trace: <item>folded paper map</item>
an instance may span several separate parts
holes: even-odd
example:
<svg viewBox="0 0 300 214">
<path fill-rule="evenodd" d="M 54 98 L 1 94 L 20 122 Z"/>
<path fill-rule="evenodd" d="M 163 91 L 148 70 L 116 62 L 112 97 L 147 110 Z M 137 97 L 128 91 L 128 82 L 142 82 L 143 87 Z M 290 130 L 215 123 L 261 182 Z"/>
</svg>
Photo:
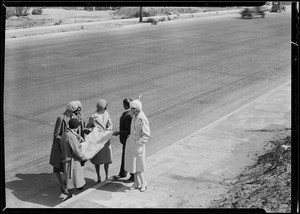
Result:
<svg viewBox="0 0 300 214">
<path fill-rule="evenodd" d="M 103 131 L 103 130 L 96 127 L 85 137 L 85 141 L 80 144 L 81 146 L 81 150 L 84 156 L 88 159 L 90 159 L 94 157 L 103 147 L 105 143 L 109 140 L 113 133 L 112 131 L 106 131 L 108 130 Z"/>
</svg>

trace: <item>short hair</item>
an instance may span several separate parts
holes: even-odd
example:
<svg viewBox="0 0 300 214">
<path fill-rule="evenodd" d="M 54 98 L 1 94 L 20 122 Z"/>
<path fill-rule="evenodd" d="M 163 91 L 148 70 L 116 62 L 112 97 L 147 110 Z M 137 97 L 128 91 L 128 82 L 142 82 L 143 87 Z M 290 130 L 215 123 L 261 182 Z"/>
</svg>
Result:
<svg viewBox="0 0 300 214">
<path fill-rule="evenodd" d="M 125 98 L 123 101 L 123 103 L 124 105 L 129 107 L 130 106 L 130 102 L 133 100 L 130 98 Z"/>
<path fill-rule="evenodd" d="M 79 127 L 79 123 L 78 119 L 74 118 L 71 118 L 69 121 L 69 128 L 71 129 L 75 129 Z"/>
</svg>

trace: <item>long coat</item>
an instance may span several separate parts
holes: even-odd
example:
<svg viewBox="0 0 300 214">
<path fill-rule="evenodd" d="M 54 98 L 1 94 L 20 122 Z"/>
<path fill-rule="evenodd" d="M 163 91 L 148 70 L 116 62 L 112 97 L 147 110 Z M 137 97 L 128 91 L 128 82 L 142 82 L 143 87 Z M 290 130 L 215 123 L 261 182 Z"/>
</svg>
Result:
<svg viewBox="0 0 300 214">
<path fill-rule="evenodd" d="M 132 119 L 133 115 L 132 111 L 128 110 L 126 112 L 125 110 L 120 118 L 119 136 L 119 137 L 121 144 L 125 146 L 126 142 L 127 139 L 130 134 L 131 124 Z"/>
<path fill-rule="evenodd" d="M 130 134 L 131 123 L 133 115 L 132 111 L 128 110 L 126 110 L 122 115 L 120 118 L 119 136 L 120 142 L 122 145 L 122 156 L 120 170 L 119 175 L 124 176 L 122 175 L 127 175 L 127 173 L 124 169 L 125 157 L 125 153 L 126 143 L 127 139 Z"/>
<path fill-rule="evenodd" d="M 131 131 L 126 143 L 125 154 L 125 170 L 130 173 L 140 172 L 144 172 L 145 170 L 145 157 L 146 149 L 145 145 L 148 141 L 150 137 L 150 129 L 149 122 L 143 111 L 140 111 L 138 115 L 133 117 L 131 124 Z"/>
<path fill-rule="evenodd" d="M 66 184 L 67 189 L 79 188 L 81 187 L 85 184 L 85 180 L 83 174 L 82 168 L 80 162 L 85 159 L 79 147 L 80 143 L 78 139 L 81 137 L 71 129 L 67 129 L 67 131 L 63 134 L 61 138 L 62 152 L 62 160 L 64 167 L 64 172 Z"/>
<path fill-rule="evenodd" d="M 63 165 L 61 161 L 62 160 L 61 155 L 62 155 L 61 144 L 61 137 L 64 132 L 66 132 L 66 131 L 68 127 L 68 123 L 70 118 L 68 117 L 64 114 L 63 114 L 57 118 L 55 125 L 53 137 L 53 141 L 51 150 L 49 163 L 54 167 L 54 172 L 59 172 L 57 171 L 63 172 Z"/>
<path fill-rule="evenodd" d="M 104 130 L 102 131 L 108 130 L 112 130 L 113 126 L 109 113 L 106 111 L 105 110 L 103 114 L 98 114 L 100 113 L 96 112 L 89 117 L 89 121 L 88 122 L 87 127 L 96 127 L 100 129 L 98 130 Z M 110 141 L 111 140 L 107 141 L 102 149 L 91 159 L 91 163 L 96 164 L 111 164 L 113 159 L 112 156 L 112 149 Z"/>
</svg>

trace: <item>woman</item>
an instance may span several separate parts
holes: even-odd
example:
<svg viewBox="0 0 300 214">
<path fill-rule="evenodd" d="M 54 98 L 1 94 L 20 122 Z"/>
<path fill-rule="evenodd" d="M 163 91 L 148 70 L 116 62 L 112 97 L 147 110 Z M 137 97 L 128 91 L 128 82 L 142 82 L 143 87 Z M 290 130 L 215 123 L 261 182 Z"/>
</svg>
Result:
<svg viewBox="0 0 300 214">
<path fill-rule="evenodd" d="M 62 115 L 57 118 L 55 126 L 54 131 L 53 141 L 51 151 L 49 164 L 53 166 L 53 171 L 55 174 L 59 182 L 62 193 L 67 194 L 68 194 L 66 187 L 63 181 L 61 176 L 61 172 L 63 172 L 63 165 L 61 161 L 62 150 L 61 149 L 61 137 L 66 130 L 67 130 L 69 121 L 71 119 L 78 108 L 78 103 L 73 101 L 67 105 L 66 110 Z"/>
<path fill-rule="evenodd" d="M 89 117 L 89 121 L 88 122 L 87 127 L 90 128 L 96 127 L 103 131 L 108 130 L 112 130 L 113 126 L 109 113 L 107 112 L 107 108 L 108 104 L 106 100 L 102 99 L 97 102 L 96 109 L 97 107 L 96 112 Z M 91 159 L 91 164 L 92 162 L 95 166 L 96 171 L 97 175 L 97 182 L 99 183 L 101 182 L 100 169 L 100 165 L 104 164 L 104 168 L 106 176 L 106 179 L 108 179 L 108 174 L 109 166 L 112 162 L 112 150 L 110 140 L 105 143 L 105 144 L 103 148 Z"/>
<path fill-rule="evenodd" d="M 134 189 L 139 187 L 139 179 L 141 182 L 141 192 L 145 191 L 147 187 L 147 183 L 144 176 L 145 166 L 145 154 L 146 150 L 145 145 L 148 141 L 150 137 L 150 128 L 148 120 L 146 116 L 142 110 L 142 104 L 139 100 L 135 100 L 130 103 L 130 108 L 134 115 L 131 124 L 131 129 L 129 137 L 126 144 L 125 153 L 125 170 L 130 173 L 134 173 L 134 184 L 129 189 Z"/>
<path fill-rule="evenodd" d="M 68 191 L 68 195 L 66 200 L 72 197 L 75 189 L 77 188 L 80 189 L 86 184 L 83 174 L 81 166 L 81 162 L 86 160 L 80 149 L 80 140 L 83 140 L 77 133 L 80 121 L 76 118 L 71 118 L 69 121 L 69 127 L 66 132 L 62 135 L 61 139 L 62 153 L 62 159 L 66 183 L 66 187 Z"/>
</svg>

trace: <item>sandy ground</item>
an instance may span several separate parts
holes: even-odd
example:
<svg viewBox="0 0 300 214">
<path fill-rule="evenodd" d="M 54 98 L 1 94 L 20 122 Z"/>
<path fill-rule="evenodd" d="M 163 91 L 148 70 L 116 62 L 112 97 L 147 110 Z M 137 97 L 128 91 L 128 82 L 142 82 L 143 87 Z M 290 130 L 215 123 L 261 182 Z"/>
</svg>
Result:
<svg viewBox="0 0 300 214">
<path fill-rule="evenodd" d="M 113 11 L 97 11 L 75 10 L 68 10 L 61 8 L 44 8 L 42 15 L 32 15 L 31 13 L 32 9 L 28 11 L 30 14 L 24 17 L 18 17 L 14 16 L 7 19 L 6 26 L 6 30 L 15 29 L 20 29 L 36 27 L 47 26 L 52 26 L 61 21 L 61 25 L 69 24 L 82 23 L 100 21 L 112 20 L 117 19 L 121 19 L 120 17 L 116 17 L 113 15 Z"/>
<path fill-rule="evenodd" d="M 30 14 L 24 17 L 20 17 L 12 16 L 6 20 L 6 39 L 40 35 L 43 35 L 64 32 L 80 32 L 102 30 L 113 30 L 123 28 L 124 26 L 131 27 L 146 25 L 151 25 L 150 23 L 139 23 L 139 18 L 123 19 L 119 16 L 115 16 L 113 10 L 103 11 L 68 10 L 61 8 L 44 8 L 42 15 L 32 15 L 31 12 L 32 9 L 28 10 Z M 187 14 L 182 14 L 178 15 L 174 14 L 167 16 L 163 15 L 152 17 L 156 20 L 163 18 L 166 20 L 173 21 L 183 20 L 193 18 L 197 18 L 215 16 L 220 16 L 230 14 L 236 14 L 238 17 L 241 9 L 234 8 L 220 11 Z M 149 17 L 144 17 L 142 21 L 146 22 Z"/>
</svg>

